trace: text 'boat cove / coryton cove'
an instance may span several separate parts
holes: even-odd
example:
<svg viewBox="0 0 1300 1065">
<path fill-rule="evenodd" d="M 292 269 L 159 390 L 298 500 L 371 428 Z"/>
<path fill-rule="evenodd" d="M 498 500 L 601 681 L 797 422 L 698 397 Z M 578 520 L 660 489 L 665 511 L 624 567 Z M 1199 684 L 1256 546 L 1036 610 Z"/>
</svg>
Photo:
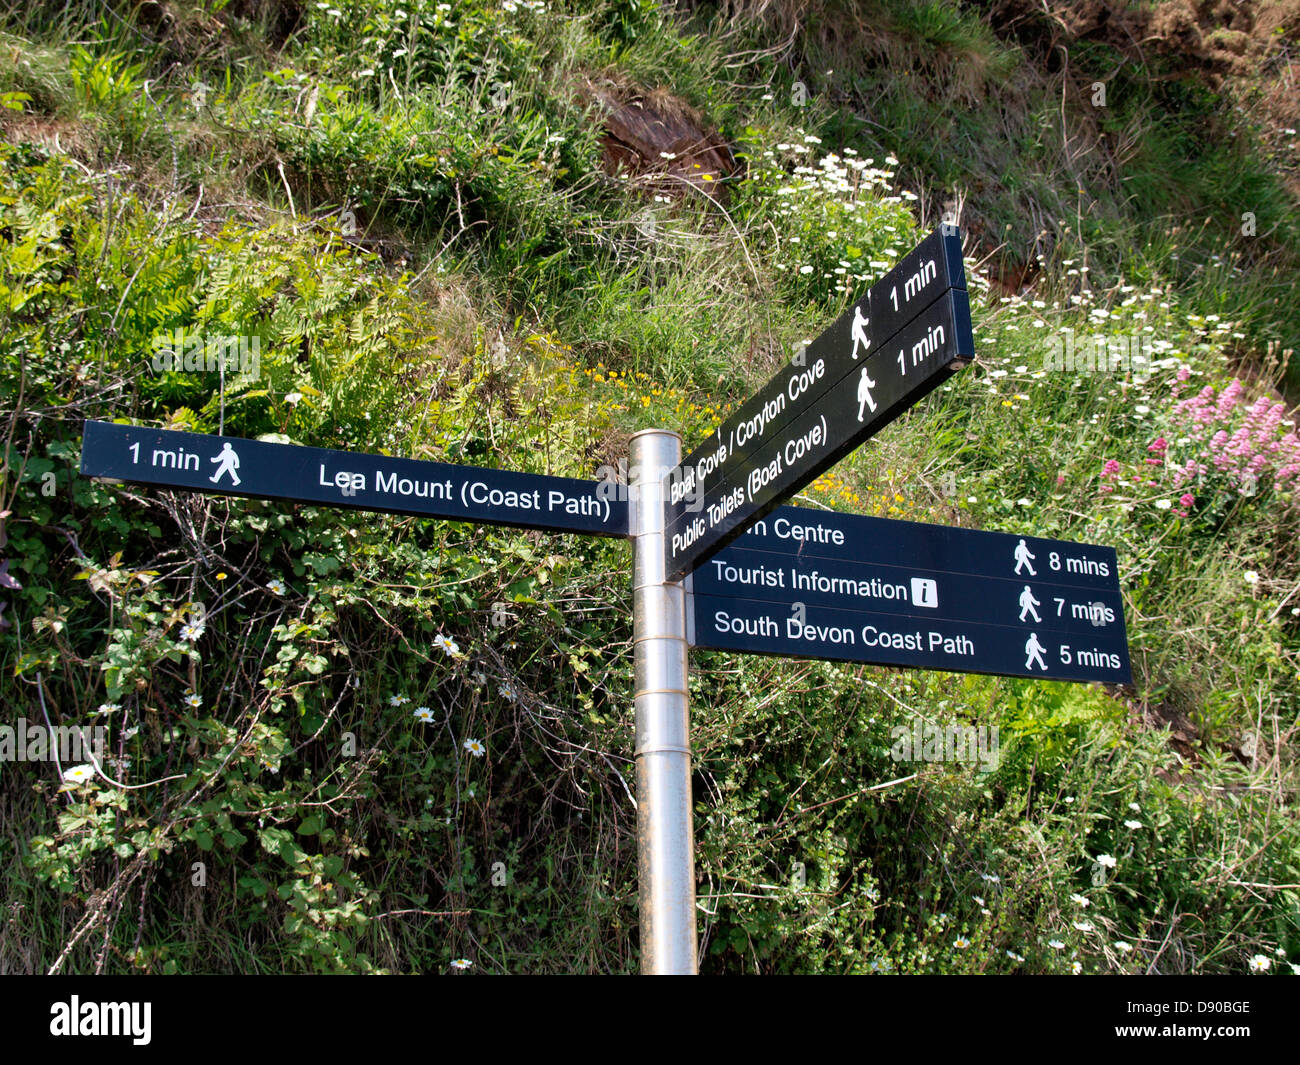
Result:
<svg viewBox="0 0 1300 1065">
<path fill-rule="evenodd" d="M 973 357 L 973 341 L 958 230 L 946 225 L 939 228 L 869 291 L 864 297 L 726 421 L 666 478 L 666 541 L 669 578 L 679 579 L 741 532 L 751 522 L 793 494 L 923 398 Z"/>
</svg>

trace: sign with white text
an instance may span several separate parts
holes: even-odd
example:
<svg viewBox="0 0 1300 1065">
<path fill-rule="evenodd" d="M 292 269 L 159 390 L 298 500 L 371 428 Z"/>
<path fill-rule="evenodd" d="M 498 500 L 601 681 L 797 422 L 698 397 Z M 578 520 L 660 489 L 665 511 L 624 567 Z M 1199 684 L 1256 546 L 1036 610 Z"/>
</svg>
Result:
<svg viewBox="0 0 1300 1065">
<path fill-rule="evenodd" d="M 1131 683 L 1131 674 L 1115 551 L 1098 545 L 783 507 L 756 522 L 735 541 L 694 571 L 690 578 L 692 643 L 696 647 L 1064 680 Z"/>
<path fill-rule="evenodd" d="M 695 484 L 704 486 L 696 505 L 668 479 L 665 550 L 669 579 L 679 579 L 740 533 L 748 525 L 807 484 L 923 398 L 974 357 L 968 297 L 965 289 L 949 288 L 887 341 L 862 354 L 859 364 L 795 418 L 779 424 L 775 416 L 764 421 L 762 412 L 728 430 L 719 450 L 718 474 L 708 479 L 702 473 Z M 787 394 L 805 379 L 819 384 L 828 374 L 821 359 L 800 371 L 784 370 L 777 381 L 788 381 Z"/>
<path fill-rule="evenodd" d="M 600 490 L 598 482 L 237 438 L 87 421 L 84 428 L 81 471 L 84 475 L 217 494 L 261 498 L 545 530 L 622 537 L 628 536 L 628 503 Z"/>
</svg>

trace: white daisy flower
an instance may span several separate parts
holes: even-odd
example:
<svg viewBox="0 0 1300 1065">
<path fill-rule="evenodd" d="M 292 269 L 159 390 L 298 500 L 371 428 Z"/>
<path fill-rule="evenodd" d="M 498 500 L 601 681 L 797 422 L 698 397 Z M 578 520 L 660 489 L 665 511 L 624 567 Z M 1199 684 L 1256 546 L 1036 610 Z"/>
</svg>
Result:
<svg viewBox="0 0 1300 1065">
<path fill-rule="evenodd" d="M 1105 854 L 1097 856 L 1096 860 L 1098 864 L 1105 868 L 1112 869 L 1116 867 L 1117 861 L 1113 856 Z"/>
<path fill-rule="evenodd" d="M 95 773 L 93 766 L 86 764 L 69 767 L 63 773 L 63 780 L 69 784 L 84 784 L 94 779 Z"/>
<path fill-rule="evenodd" d="M 268 590 L 277 595 L 284 595 L 287 589 L 283 581 L 277 578 L 270 581 L 266 586 Z"/>
<path fill-rule="evenodd" d="M 192 709 L 198 709 L 202 704 L 202 698 L 196 693 L 190 692 L 184 697 L 183 702 Z"/>
<path fill-rule="evenodd" d="M 478 739 L 466 739 L 463 743 L 463 748 L 475 757 L 482 757 L 486 751 L 485 747 Z"/>
<path fill-rule="evenodd" d="M 1248 960 L 1249 966 L 1252 972 L 1262 973 L 1268 971 L 1272 964 L 1272 960 L 1262 954 L 1257 954 Z"/>
<path fill-rule="evenodd" d="M 432 710 L 426 706 L 421 706 L 414 711 L 413 716 L 418 720 L 425 723 L 432 722 L 434 718 Z"/>
<path fill-rule="evenodd" d="M 450 966 L 454 969 L 459 970 L 467 970 L 472 966 L 472 962 L 468 959 L 460 958 L 462 959 L 456 959 L 450 962 Z"/>
<path fill-rule="evenodd" d="M 439 633 L 433 640 L 433 646 L 441 650 L 449 657 L 458 657 L 461 653 L 459 647 L 454 641 Z"/>
</svg>

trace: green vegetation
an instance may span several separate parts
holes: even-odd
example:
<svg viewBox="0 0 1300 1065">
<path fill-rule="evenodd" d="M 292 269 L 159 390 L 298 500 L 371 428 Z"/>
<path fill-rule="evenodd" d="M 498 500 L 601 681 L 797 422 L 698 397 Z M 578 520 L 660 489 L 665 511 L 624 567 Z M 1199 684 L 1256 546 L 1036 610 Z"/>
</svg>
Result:
<svg viewBox="0 0 1300 1065">
<path fill-rule="evenodd" d="M 789 4 L 673 9 L 645 1 L 208 3 L 7 5 L 0 40 L 0 429 L 5 439 L 0 491 L 0 690 L 5 720 L 107 727 L 110 780 L 44 762 L 0 761 L 0 864 L 5 886 L 0 969 L 89 972 L 441 972 L 459 958 L 486 972 L 631 972 L 637 963 L 627 544 L 94 483 L 78 475 L 81 423 L 96 418 L 591 478 L 624 455 L 631 431 L 662 425 L 694 442 L 935 224 L 945 198 L 965 199 L 978 361 L 800 496 L 799 504 L 1112 544 L 1118 550 L 1135 684 L 1125 689 L 695 653 L 691 675 L 702 968 L 713 972 L 1240 972 L 1300 964 L 1300 858 L 1295 731 L 1300 694 L 1300 446 L 1293 413 L 1274 395 L 1297 343 L 1295 137 L 1262 125 L 1247 84 L 1211 97 L 1165 52 L 1141 66 L 1105 39 L 1044 48 L 1038 21 L 1001 25 L 978 3 L 817 4 L 803 21 Z M 616 169 L 604 134 L 610 102 L 638 101 L 720 133 L 737 165 L 682 175 L 694 146 Z M 999 727 L 999 765 L 894 762 L 893 735 L 916 721 Z M 181 333 L 256 345 L 256 373 L 158 369 L 157 352 Z M 1063 371 L 1055 357 L 1099 350 L 1116 355 L 1101 372 Z M 1093 80 L 1107 82 L 1106 108 L 1088 102 Z"/>
</svg>

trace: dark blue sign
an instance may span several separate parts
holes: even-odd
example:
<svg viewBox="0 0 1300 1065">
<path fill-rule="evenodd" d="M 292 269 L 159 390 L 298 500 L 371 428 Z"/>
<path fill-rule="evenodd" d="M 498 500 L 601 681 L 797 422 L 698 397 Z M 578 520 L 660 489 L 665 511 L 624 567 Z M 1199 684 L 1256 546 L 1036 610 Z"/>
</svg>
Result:
<svg viewBox="0 0 1300 1065">
<path fill-rule="evenodd" d="M 692 642 L 697 647 L 1053 679 L 1129 683 L 1131 676 L 1116 555 L 1112 548 L 1064 541 L 784 507 L 757 521 L 730 546 L 696 569 L 690 577 Z"/>
<path fill-rule="evenodd" d="M 728 435 L 724 476 L 706 489 L 698 507 L 680 491 L 673 506 L 674 485 L 669 477 L 665 545 L 668 579 L 679 579 L 739 534 L 745 527 L 810 482 L 933 390 L 973 357 L 969 304 L 965 289 L 948 289 L 888 341 L 863 356 L 856 371 L 851 371 L 832 389 L 822 393 L 817 403 L 775 431 L 762 433 L 763 443 L 751 448 L 747 422 L 735 430 L 741 451 Z"/>
<path fill-rule="evenodd" d="M 808 412 L 850 375 L 860 370 L 864 359 L 935 303 L 948 289 L 966 290 L 959 228 L 945 224 L 931 234 L 814 341 L 787 367 L 782 369 L 706 439 L 668 476 L 670 523 L 682 503 L 697 502 L 721 481 L 741 482 L 752 455 L 787 425 Z M 969 341 L 958 346 L 963 352 L 973 351 Z M 968 303 L 964 314 L 956 316 L 969 324 Z"/>
<path fill-rule="evenodd" d="M 271 499 L 536 529 L 621 537 L 628 536 L 628 505 L 596 482 L 220 436 L 88 421 L 83 431 L 82 475 L 216 494 Z"/>
</svg>

